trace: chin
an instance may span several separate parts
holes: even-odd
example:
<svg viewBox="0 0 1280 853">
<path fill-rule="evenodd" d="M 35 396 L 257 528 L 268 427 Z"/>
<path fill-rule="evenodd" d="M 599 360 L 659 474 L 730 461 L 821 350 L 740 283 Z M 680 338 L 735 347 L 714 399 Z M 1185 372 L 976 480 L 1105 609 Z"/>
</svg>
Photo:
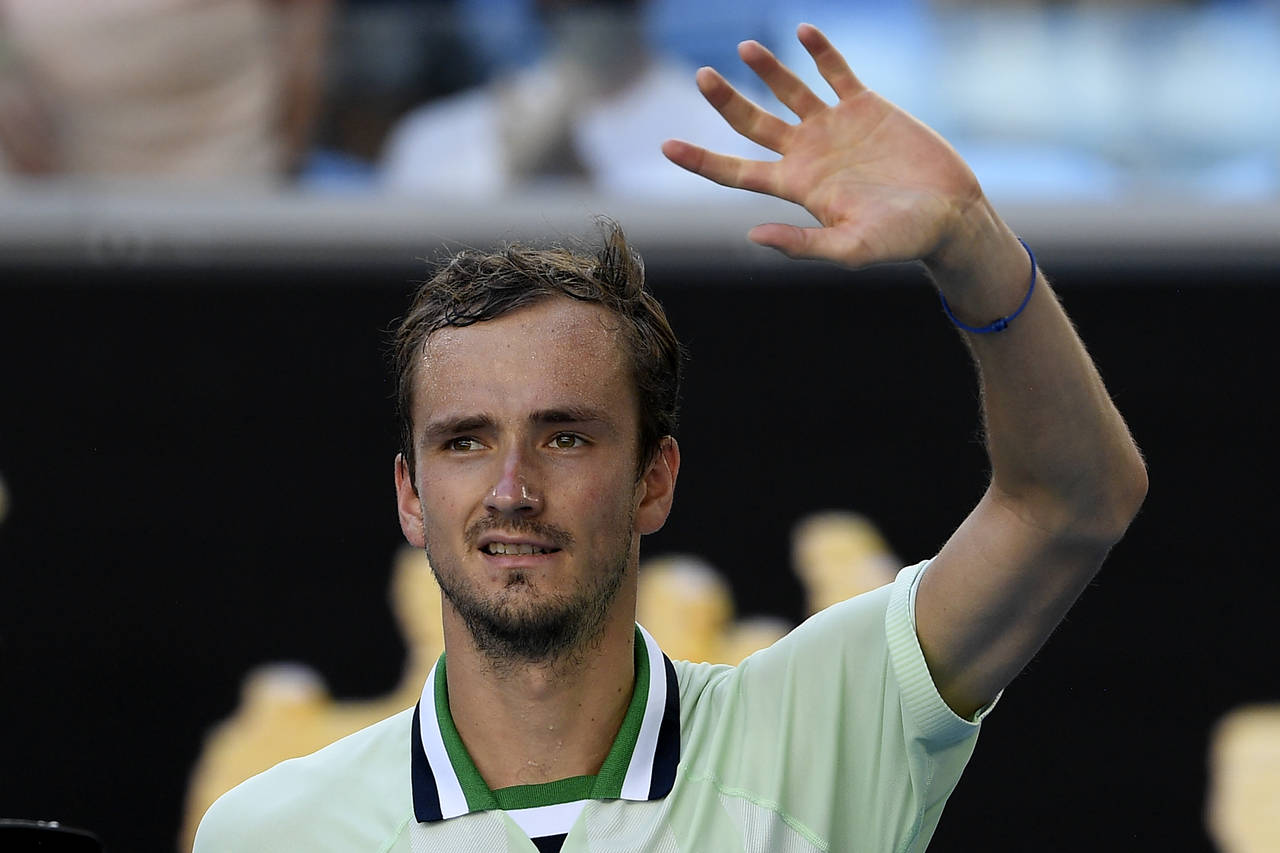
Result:
<svg viewBox="0 0 1280 853">
<path fill-rule="evenodd" d="M 587 647 L 598 638 L 605 626 L 615 594 L 580 596 L 543 594 L 526 578 L 519 578 L 517 572 L 502 590 L 485 602 L 464 598 L 451 600 L 467 627 L 479 650 L 493 661 L 540 663 L 567 658 Z"/>
</svg>

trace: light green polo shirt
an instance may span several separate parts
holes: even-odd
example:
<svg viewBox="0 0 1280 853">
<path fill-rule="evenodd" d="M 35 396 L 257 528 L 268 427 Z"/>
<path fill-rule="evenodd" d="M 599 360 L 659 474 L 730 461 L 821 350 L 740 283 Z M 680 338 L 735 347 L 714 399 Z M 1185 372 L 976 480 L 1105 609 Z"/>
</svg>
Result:
<svg viewBox="0 0 1280 853">
<path fill-rule="evenodd" d="M 904 569 L 893 583 L 827 609 L 737 667 L 668 661 L 648 634 L 637 627 L 636 684 L 627 716 L 598 775 L 489 791 L 460 741 L 449 712 L 444 657 L 430 676 L 418 705 L 308 756 L 283 763 L 228 792 L 209 809 L 196 835 L 196 853 L 314 851 L 492 851 L 608 853 L 627 851 L 803 853 L 810 851 L 901 853 L 923 851 L 973 749 L 983 711 L 972 722 L 955 715 L 938 696 L 914 631 L 914 595 L 926 562 Z"/>
</svg>

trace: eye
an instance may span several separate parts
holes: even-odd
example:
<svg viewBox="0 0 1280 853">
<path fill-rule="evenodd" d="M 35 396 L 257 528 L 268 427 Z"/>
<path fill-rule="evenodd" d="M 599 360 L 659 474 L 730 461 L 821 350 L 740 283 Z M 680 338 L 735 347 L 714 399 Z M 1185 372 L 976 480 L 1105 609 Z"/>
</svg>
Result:
<svg viewBox="0 0 1280 853">
<path fill-rule="evenodd" d="M 470 452 L 480 450 L 483 446 L 478 440 L 470 437 L 459 437 L 450 439 L 446 442 L 445 447 L 447 450 L 457 452 Z"/>
<path fill-rule="evenodd" d="M 559 449 L 571 449 L 586 446 L 587 442 L 583 437 L 574 433 L 562 432 L 555 435 L 551 440 L 549 444 L 554 448 Z"/>
</svg>

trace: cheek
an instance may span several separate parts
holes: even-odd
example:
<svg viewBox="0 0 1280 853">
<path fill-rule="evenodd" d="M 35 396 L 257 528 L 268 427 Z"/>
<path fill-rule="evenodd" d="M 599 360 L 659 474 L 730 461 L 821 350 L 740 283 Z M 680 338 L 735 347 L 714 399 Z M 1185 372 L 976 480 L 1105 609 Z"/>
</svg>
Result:
<svg viewBox="0 0 1280 853">
<path fill-rule="evenodd" d="M 578 490 L 575 510 L 581 517 L 594 519 L 595 533 L 600 541 L 612 543 L 629 524 L 635 503 L 635 493 L 631 478 L 618 480 L 596 480 L 586 483 Z"/>
<path fill-rule="evenodd" d="M 463 486 L 454 478 L 443 478 L 426 475 L 419 479 L 419 493 L 428 524 L 439 527 L 444 523 L 454 519 L 460 514 L 466 513 L 475 501 L 467 499 Z"/>
</svg>

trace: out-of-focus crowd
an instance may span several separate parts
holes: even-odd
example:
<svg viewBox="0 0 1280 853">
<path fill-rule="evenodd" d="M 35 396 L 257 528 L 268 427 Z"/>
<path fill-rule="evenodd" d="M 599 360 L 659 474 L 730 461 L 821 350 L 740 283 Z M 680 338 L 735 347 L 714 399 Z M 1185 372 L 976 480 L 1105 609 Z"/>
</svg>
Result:
<svg viewBox="0 0 1280 853">
<path fill-rule="evenodd" d="M 93 3 L 0 0 L 0 185 L 41 177 L 98 184 L 293 185 L 316 191 L 379 191 L 479 198 L 550 186 L 642 197 L 692 196 L 716 191 L 664 162 L 657 145 L 672 135 L 748 156 L 770 156 L 731 133 L 695 91 L 693 68 L 711 63 L 764 102 L 771 102 L 736 61 L 734 45 L 743 38 L 758 38 L 799 69 L 810 66 L 791 34 L 796 22 L 808 19 L 826 30 L 869 85 L 918 115 L 954 142 L 994 195 L 1098 200 L 1150 193 L 1232 199 L 1275 197 L 1280 189 L 1280 4 L 1274 0 L 1099 0 L 1092 2 L 989 0 L 787 0 L 347 0 L 97 0 Z"/>
</svg>

